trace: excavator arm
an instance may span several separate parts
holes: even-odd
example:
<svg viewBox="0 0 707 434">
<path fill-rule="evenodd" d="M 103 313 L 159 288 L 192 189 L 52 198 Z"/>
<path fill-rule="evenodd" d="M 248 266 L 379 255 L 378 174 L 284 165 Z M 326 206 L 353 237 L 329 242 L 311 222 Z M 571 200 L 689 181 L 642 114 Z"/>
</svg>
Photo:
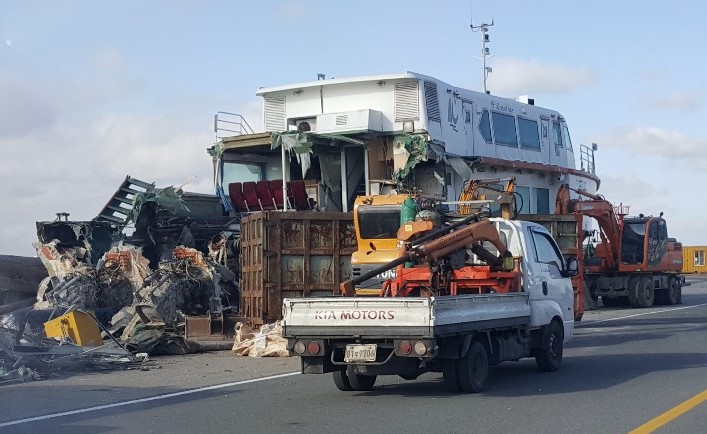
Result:
<svg viewBox="0 0 707 434">
<path fill-rule="evenodd" d="M 620 262 L 620 246 L 623 220 L 619 219 L 614 210 L 614 206 L 600 195 L 593 194 L 581 189 L 572 189 L 567 184 L 563 184 L 558 191 L 556 202 L 556 213 L 561 214 L 579 213 L 584 216 L 592 217 L 598 222 L 600 230 L 600 235 L 604 244 L 608 247 L 610 254 L 606 259 L 610 268 L 616 268 Z M 569 192 L 574 191 L 580 195 L 589 199 L 570 199 Z"/>
</svg>

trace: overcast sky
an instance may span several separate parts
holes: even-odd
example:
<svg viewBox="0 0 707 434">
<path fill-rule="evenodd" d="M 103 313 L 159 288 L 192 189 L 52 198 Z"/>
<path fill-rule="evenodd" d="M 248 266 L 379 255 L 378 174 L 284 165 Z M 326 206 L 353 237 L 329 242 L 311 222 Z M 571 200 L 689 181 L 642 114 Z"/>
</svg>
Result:
<svg viewBox="0 0 707 434">
<path fill-rule="evenodd" d="M 4 0 L 0 10 L 0 254 L 34 255 L 35 221 L 54 220 L 56 212 L 69 211 L 73 220 L 93 219 L 127 174 L 165 188 L 196 176 L 185 189 L 212 193 L 211 161 L 205 150 L 214 143 L 213 116 L 217 111 L 242 113 L 257 130 L 262 130 L 262 101 L 254 94 L 259 87 L 315 80 L 320 72 L 331 78 L 412 71 L 436 77 L 452 85 L 481 90 L 480 34 L 469 29 L 472 15 L 475 23 L 492 20 L 489 89 L 495 94 L 514 98 L 524 93 L 534 97 L 537 105 L 559 110 L 568 120 L 574 145 L 598 143 L 596 166 L 602 182 L 599 192 L 611 201 L 631 204 L 631 214 L 665 212 L 670 233 L 687 245 L 707 245 L 707 205 L 702 188 L 707 184 L 707 95 L 705 55 L 707 3 L 694 1 L 597 1 L 589 2 L 498 0 L 419 1 L 415 0 L 337 2 L 333 1 L 123 1 L 117 2 Z"/>
</svg>

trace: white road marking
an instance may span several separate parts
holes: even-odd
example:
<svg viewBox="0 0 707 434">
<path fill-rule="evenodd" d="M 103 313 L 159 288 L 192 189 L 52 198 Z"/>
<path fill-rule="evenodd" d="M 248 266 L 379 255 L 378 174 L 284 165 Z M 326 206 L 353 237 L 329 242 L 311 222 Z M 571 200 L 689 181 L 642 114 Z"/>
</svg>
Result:
<svg viewBox="0 0 707 434">
<path fill-rule="evenodd" d="M 585 325 L 590 326 L 594 324 L 612 321 L 642 316 L 675 311 L 689 309 L 699 307 L 707 306 L 707 303 L 703 303 L 697 305 L 687 306 L 656 311 L 645 312 L 636 314 L 619 317 L 600 320 L 590 321 L 583 321 L 579 324 L 575 323 L 576 328 L 584 328 Z"/>
<path fill-rule="evenodd" d="M 0 423 L 0 427 L 3 427 L 44 420 L 66 416 L 96 411 L 113 408 L 140 403 L 160 400 L 165 399 L 213 390 L 263 381 L 281 378 L 300 374 L 300 372 L 292 372 L 290 373 L 280 374 L 271 376 L 228 383 L 209 386 L 149 397 L 109 404 L 79 409 L 39 416 L 21 419 Z"/>
</svg>

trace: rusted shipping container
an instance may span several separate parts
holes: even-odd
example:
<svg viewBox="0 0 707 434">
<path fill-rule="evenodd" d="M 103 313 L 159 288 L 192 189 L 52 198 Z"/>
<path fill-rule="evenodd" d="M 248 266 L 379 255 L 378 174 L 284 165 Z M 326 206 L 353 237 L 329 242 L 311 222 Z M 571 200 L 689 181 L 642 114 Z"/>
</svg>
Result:
<svg viewBox="0 0 707 434">
<path fill-rule="evenodd" d="M 350 262 L 351 254 L 357 249 L 352 213 L 296 212 L 267 211 L 251 214 L 241 220 L 241 246 L 240 265 L 241 313 L 253 327 L 281 319 L 283 298 L 337 295 L 340 282 L 349 278 L 351 270 Z"/>
<path fill-rule="evenodd" d="M 707 246 L 683 246 L 682 250 L 683 254 L 683 266 L 682 273 L 707 273 Z"/>
</svg>

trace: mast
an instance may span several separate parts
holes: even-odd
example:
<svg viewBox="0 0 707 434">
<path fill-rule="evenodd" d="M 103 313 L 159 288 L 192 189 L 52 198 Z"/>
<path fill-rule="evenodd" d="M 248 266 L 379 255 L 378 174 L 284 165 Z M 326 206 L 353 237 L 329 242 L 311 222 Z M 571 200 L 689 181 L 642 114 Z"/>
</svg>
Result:
<svg viewBox="0 0 707 434">
<path fill-rule="evenodd" d="M 482 48 L 481 53 L 483 80 L 483 88 L 485 93 L 490 94 L 490 92 L 487 88 L 487 80 L 488 76 L 492 71 L 492 67 L 487 66 L 487 58 L 491 58 L 490 50 L 486 45 L 490 43 L 489 28 L 494 25 L 494 19 L 492 18 L 490 24 L 482 21 L 480 24 L 475 26 L 473 23 L 473 14 L 472 14 L 470 26 L 472 32 L 480 31 L 481 36 Z"/>
</svg>

